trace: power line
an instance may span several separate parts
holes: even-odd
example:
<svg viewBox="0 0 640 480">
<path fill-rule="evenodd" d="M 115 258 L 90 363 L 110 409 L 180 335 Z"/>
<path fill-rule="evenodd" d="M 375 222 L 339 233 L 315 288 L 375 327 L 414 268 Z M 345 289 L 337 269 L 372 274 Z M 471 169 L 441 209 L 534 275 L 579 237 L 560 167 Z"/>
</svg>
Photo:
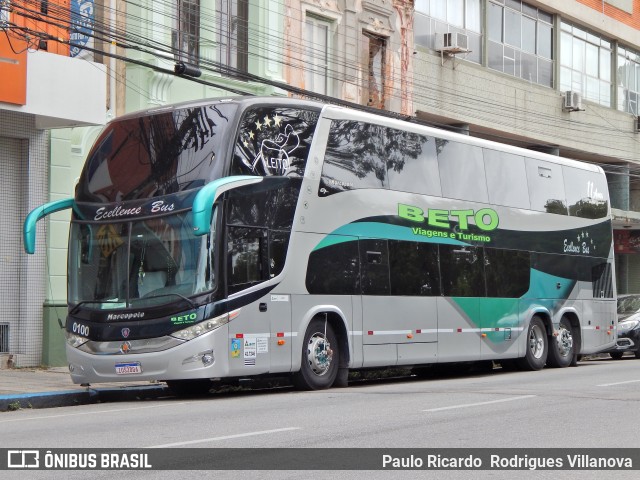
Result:
<svg viewBox="0 0 640 480">
<path fill-rule="evenodd" d="M 150 68 L 163 73 L 174 73 L 169 70 L 150 63 L 144 56 L 166 60 L 179 58 L 186 54 L 173 45 L 164 43 L 158 39 L 171 37 L 172 26 L 179 23 L 175 3 L 165 0 L 155 1 L 151 6 L 129 0 L 126 4 L 140 12 L 126 12 L 127 30 L 121 30 L 107 22 L 93 21 L 91 37 L 104 44 L 117 46 L 137 55 L 123 56 L 92 47 L 83 47 L 93 52 Z M 560 119 L 552 115 L 542 116 L 532 119 L 526 117 L 526 113 L 506 103 L 496 104 L 476 95 L 465 95 L 454 89 L 439 88 L 437 92 L 431 92 L 409 79 L 414 86 L 413 96 L 422 106 L 438 109 L 445 104 L 462 118 L 466 117 L 497 126 L 509 126 L 518 122 L 527 122 L 529 132 L 545 136 L 550 127 L 556 126 L 566 132 L 567 139 L 578 134 L 607 131 L 611 135 L 630 136 L 613 126 L 596 126 L 573 119 Z M 275 62 L 284 69 L 294 68 L 305 52 L 325 52 L 316 45 L 310 45 L 301 38 L 290 33 L 286 47 L 290 57 L 281 52 L 269 49 L 268 55 L 260 54 L 265 45 L 271 45 L 273 36 L 261 26 L 244 21 L 244 26 L 250 33 L 247 48 L 253 60 Z M 283 82 L 272 80 L 245 72 L 221 62 L 199 57 L 198 62 L 200 68 L 207 73 L 223 74 L 260 84 L 265 84 L 302 96 L 316 98 L 326 102 L 339 103 L 360 107 L 350 102 L 340 102 L 332 96 L 316 94 L 302 88 L 295 88 Z M 200 31 L 214 38 L 213 44 L 217 49 L 228 48 L 233 42 L 229 27 L 220 18 L 227 19 L 220 10 L 201 7 L 198 22 L 190 25 L 195 30 L 199 25 Z M 46 16 L 41 15 L 36 8 L 40 3 L 33 0 L 19 3 L 24 4 L 21 12 L 18 3 L 13 4 L 12 10 L 28 19 L 52 24 L 75 32 L 74 20 L 65 10 L 51 4 Z M 331 80 L 351 83 L 360 88 L 367 89 L 366 78 L 359 79 L 345 71 L 355 63 L 330 52 L 327 74 Z M 284 26 L 285 17 L 283 13 L 270 7 L 278 2 L 264 2 L 258 7 L 264 15 L 271 15 Z M 14 28 L 13 33 L 18 32 L 23 38 L 32 35 L 43 39 L 41 32 L 23 28 L 19 29 Z M 228 86 L 208 80 L 189 79 L 205 85 L 229 90 Z M 393 82 L 401 81 L 405 72 L 395 70 L 387 77 Z M 625 150 L 617 149 L 613 153 L 622 159 L 633 160 Z M 290 7 L 301 23 L 304 19 L 302 10 Z M 406 100 L 409 93 L 402 91 L 391 98 Z M 389 50 L 396 51 L 402 46 L 392 43 L 389 38 Z M 587 146 L 601 146 L 587 138 L 583 143 Z M 346 41 L 347 37 L 342 32 L 336 32 L 338 40 Z M 506 137 L 497 134 L 488 136 L 505 142 Z M 232 93 L 246 94 L 249 92 L 231 88 Z M 423 122 L 436 126 L 452 128 L 435 122 Z M 162 13 L 160 22 L 152 21 L 158 13 Z M 109 18 L 110 7 L 105 7 L 105 18 Z M 500 121 L 499 114 L 512 120 Z M 420 62 L 419 57 L 412 60 L 416 63 Z M 375 113 L 384 113 L 374 108 Z M 123 13 L 116 10 L 116 16 Z M 173 25 L 167 25 L 167 18 Z M 359 41 L 349 37 L 351 41 Z M 61 39 L 49 38 L 56 41 Z"/>
</svg>

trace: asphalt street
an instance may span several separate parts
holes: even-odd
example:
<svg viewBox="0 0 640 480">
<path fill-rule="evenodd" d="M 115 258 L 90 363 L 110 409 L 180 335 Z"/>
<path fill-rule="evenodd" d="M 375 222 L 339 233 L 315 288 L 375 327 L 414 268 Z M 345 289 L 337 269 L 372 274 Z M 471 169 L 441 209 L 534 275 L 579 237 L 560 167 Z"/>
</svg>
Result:
<svg viewBox="0 0 640 480">
<path fill-rule="evenodd" d="M 299 448 L 316 449 L 320 457 L 326 448 L 421 448 L 491 448 L 555 448 L 559 453 L 569 448 L 640 448 L 637 415 L 640 404 L 640 362 L 631 357 L 620 361 L 604 360 L 581 362 L 577 368 L 548 369 L 538 372 L 509 372 L 497 370 L 490 373 L 467 375 L 449 375 L 423 380 L 414 377 L 354 383 L 347 388 L 313 392 L 298 392 L 290 388 L 217 392 L 203 397 L 177 398 L 172 396 L 48 409 L 24 409 L 0 414 L 0 448 L 110 448 L 125 449 L 158 448 L 205 452 L 210 448 Z M 374 471 L 366 473 L 368 478 L 544 478 L 616 479 L 637 478 L 637 471 L 539 471 L 446 471 L 442 472 Z M 266 478 L 300 478 L 300 471 L 244 471 L 242 462 L 238 462 L 237 471 L 215 471 L 215 478 Z M 79 472 L 32 472 L 30 478 L 71 478 Z M 165 472 L 137 472 L 137 478 L 165 478 Z M 315 478 L 336 478 L 325 471 L 306 471 Z M 362 472 L 341 471 L 341 478 L 362 478 Z M 115 478 L 115 472 L 95 472 L 92 478 Z M 184 478 L 198 478 L 203 472 L 180 472 Z M 331 465 L 332 457 L 326 457 L 327 466 Z"/>
</svg>

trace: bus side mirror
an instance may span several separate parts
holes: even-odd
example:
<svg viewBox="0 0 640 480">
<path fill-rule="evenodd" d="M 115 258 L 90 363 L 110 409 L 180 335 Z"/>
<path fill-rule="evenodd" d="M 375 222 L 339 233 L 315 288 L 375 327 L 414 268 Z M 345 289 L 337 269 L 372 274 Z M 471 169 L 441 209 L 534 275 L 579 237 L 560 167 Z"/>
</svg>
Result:
<svg viewBox="0 0 640 480">
<path fill-rule="evenodd" d="M 42 218 L 56 212 L 72 208 L 74 201 L 73 197 L 66 199 L 50 202 L 40 206 L 30 212 L 26 218 L 23 227 L 23 240 L 25 252 L 32 255 L 35 251 L 36 235 L 36 223 Z"/>
<path fill-rule="evenodd" d="M 207 184 L 199 190 L 194 199 L 192 207 L 193 217 L 193 226 L 194 234 L 198 236 L 206 235 L 210 232 L 210 228 L 212 217 L 212 212 L 213 206 L 217 199 L 225 192 L 234 188 L 261 182 L 264 177 L 248 176 L 231 176 L 215 180 Z"/>
</svg>

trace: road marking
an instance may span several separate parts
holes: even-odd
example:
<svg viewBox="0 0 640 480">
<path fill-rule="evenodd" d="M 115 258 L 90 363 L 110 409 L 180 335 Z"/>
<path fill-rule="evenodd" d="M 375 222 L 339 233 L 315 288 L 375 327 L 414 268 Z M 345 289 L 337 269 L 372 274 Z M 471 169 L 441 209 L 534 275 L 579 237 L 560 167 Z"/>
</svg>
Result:
<svg viewBox="0 0 640 480">
<path fill-rule="evenodd" d="M 449 410 L 461 408 L 465 408 L 500 403 L 513 401 L 530 398 L 536 397 L 536 395 L 525 395 L 523 396 L 513 397 L 490 401 L 468 404 L 454 405 L 443 407 L 436 408 L 432 409 L 422 410 L 425 412 L 433 412 Z"/>
<path fill-rule="evenodd" d="M 629 380 L 631 381 L 626 381 L 613 383 L 603 384 L 597 385 L 595 386 L 602 387 L 614 386 L 618 385 L 634 383 L 640 382 L 640 380 Z"/>
<path fill-rule="evenodd" d="M 0 420 L 0 424 L 5 423 L 26 421 L 29 420 L 39 420 L 68 417 L 86 415 L 93 415 L 103 413 L 116 413 L 135 410 L 139 410 L 153 408 L 159 408 L 168 407 L 189 403 L 187 402 L 171 402 L 173 403 L 139 407 L 135 407 L 115 409 L 101 410 L 97 411 L 93 410 L 92 411 L 75 413 L 54 415 L 48 415 L 33 417 L 22 417 L 5 420 Z"/>
<path fill-rule="evenodd" d="M 202 439 L 159 445 L 151 446 L 145 448 L 165 448 L 195 444 L 200 443 L 212 442 L 253 436 L 290 431 L 299 430 L 302 428 L 296 427 L 285 428 L 261 431 L 250 432 L 239 434 Z"/>
</svg>

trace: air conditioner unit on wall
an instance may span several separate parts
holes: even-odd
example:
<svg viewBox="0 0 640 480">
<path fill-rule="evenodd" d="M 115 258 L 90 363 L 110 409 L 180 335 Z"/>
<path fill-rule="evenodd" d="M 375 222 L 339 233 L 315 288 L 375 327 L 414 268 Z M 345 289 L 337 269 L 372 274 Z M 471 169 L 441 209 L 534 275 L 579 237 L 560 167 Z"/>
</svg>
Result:
<svg viewBox="0 0 640 480">
<path fill-rule="evenodd" d="M 469 52 L 468 45 L 468 37 L 466 34 L 457 32 L 452 32 L 448 33 L 436 33 L 436 51 L 452 54 Z"/>
<path fill-rule="evenodd" d="M 568 111 L 578 111 L 582 110 L 582 98 L 580 93 L 575 91 L 566 91 L 563 100 L 563 110 Z"/>
</svg>

